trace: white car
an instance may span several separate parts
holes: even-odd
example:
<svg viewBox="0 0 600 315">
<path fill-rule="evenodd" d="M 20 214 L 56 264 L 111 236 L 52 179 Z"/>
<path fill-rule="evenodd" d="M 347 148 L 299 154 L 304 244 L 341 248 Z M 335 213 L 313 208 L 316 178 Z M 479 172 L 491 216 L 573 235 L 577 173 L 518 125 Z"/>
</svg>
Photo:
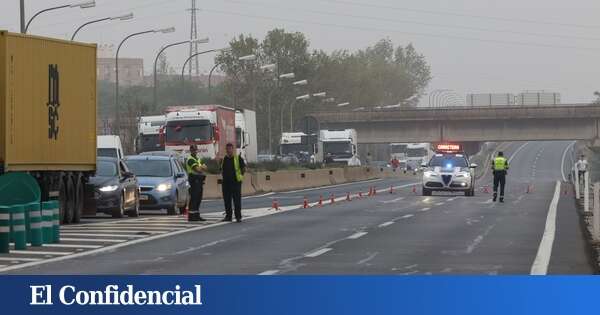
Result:
<svg viewBox="0 0 600 315">
<path fill-rule="evenodd" d="M 427 164 L 422 164 L 423 169 L 422 188 L 422 192 L 423 196 L 431 196 L 433 191 L 464 192 L 465 196 L 474 196 L 475 192 L 475 186 L 474 169 L 478 166 L 475 164 L 469 164 L 468 158 L 464 154 L 448 153 L 436 153 Z"/>
</svg>

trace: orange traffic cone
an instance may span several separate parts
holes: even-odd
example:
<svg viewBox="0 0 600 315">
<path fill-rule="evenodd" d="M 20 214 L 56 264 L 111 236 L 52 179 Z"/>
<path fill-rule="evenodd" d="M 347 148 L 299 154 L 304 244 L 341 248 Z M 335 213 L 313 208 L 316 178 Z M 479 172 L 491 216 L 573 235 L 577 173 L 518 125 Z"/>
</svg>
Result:
<svg viewBox="0 0 600 315">
<path fill-rule="evenodd" d="M 392 194 L 394 193 L 393 187 L 391 184 L 389 193 Z"/>
<path fill-rule="evenodd" d="M 374 197 L 377 193 L 377 191 L 376 187 L 373 187 L 373 195 Z"/>
<path fill-rule="evenodd" d="M 335 196 L 334 194 L 330 194 L 330 203 L 333 204 L 335 203 Z"/>
<path fill-rule="evenodd" d="M 531 184 L 528 184 L 527 186 L 526 193 L 529 194 L 533 192 L 533 186 L 532 188 Z"/>
<path fill-rule="evenodd" d="M 415 195 L 417 192 L 416 190 L 416 186 L 413 186 L 412 191 Z"/>
<path fill-rule="evenodd" d="M 323 197 L 324 196 L 320 195 L 318 205 L 318 207 L 322 207 L 323 203 Z"/>
<path fill-rule="evenodd" d="M 306 197 L 304 197 L 303 206 L 304 210 L 305 209 L 309 208 L 308 201 Z"/>
<path fill-rule="evenodd" d="M 483 192 L 487 194 L 488 194 L 490 193 L 489 186 L 485 185 L 487 186 L 484 186 Z"/>
<path fill-rule="evenodd" d="M 362 191 L 359 191 L 358 196 L 359 199 L 362 199 L 363 198 Z"/>
<path fill-rule="evenodd" d="M 373 188 L 371 187 L 369 188 L 368 197 L 371 197 L 373 194 Z"/>
<path fill-rule="evenodd" d="M 277 199 L 274 199 L 272 203 L 272 209 L 277 210 L 279 210 L 279 206 L 278 201 Z"/>
<path fill-rule="evenodd" d="M 351 195 L 350 192 L 348 192 L 346 197 L 346 201 L 352 201 Z"/>
</svg>

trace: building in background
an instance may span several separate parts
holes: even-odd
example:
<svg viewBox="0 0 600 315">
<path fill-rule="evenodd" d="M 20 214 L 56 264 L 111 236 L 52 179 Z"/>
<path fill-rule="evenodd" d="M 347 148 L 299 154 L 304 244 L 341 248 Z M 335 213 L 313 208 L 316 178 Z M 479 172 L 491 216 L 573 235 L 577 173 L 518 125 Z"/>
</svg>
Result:
<svg viewBox="0 0 600 315">
<path fill-rule="evenodd" d="M 142 58 L 129 58 L 119 57 L 119 84 L 122 86 L 127 86 L 142 85 L 144 82 L 144 67 Z M 97 68 L 97 80 L 102 81 L 115 82 L 116 78 L 115 67 L 115 58 L 114 45 L 99 45 L 98 49 Z"/>
</svg>

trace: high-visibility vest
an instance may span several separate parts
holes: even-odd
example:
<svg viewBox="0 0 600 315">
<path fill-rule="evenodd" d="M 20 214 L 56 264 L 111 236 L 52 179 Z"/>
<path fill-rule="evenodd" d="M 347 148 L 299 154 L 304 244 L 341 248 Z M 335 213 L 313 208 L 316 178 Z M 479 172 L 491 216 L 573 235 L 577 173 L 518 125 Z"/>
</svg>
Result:
<svg viewBox="0 0 600 315">
<path fill-rule="evenodd" d="M 193 169 L 197 166 L 201 166 L 202 164 L 200 160 L 190 155 L 187 159 L 185 165 L 188 176 L 195 175 L 199 174 Z M 194 161 L 194 162 L 190 167 L 189 162 L 190 159 Z"/>
<path fill-rule="evenodd" d="M 242 182 L 244 178 L 244 177 L 241 170 L 240 165 L 239 159 L 239 155 L 235 154 L 237 155 L 234 155 L 234 167 L 236 179 L 237 182 Z M 224 160 L 223 158 L 221 165 L 221 169 L 223 169 L 224 164 Z"/>
<path fill-rule="evenodd" d="M 493 170 L 498 171 L 503 171 L 508 169 L 508 166 L 507 159 L 503 157 L 497 157 L 494 159 Z"/>
</svg>

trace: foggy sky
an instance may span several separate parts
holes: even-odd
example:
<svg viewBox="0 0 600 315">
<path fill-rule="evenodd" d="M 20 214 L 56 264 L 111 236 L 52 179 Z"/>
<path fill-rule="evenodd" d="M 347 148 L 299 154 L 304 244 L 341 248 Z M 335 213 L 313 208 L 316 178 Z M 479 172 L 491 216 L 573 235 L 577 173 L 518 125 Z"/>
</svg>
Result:
<svg viewBox="0 0 600 315">
<path fill-rule="evenodd" d="M 475 92 L 517 93 L 523 90 L 546 90 L 561 93 L 563 103 L 575 103 L 588 102 L 593 99 L 593 92 L 600 89 L 598 77 L 600 58 L 600 1 L 596 0 L 387 0 L 341 0 L 346 3 L 324 0 L 199 0 L 198 25 L 199 37 L 210 36 L 211 43 L 201 45 L 201 50 L 225 47 L 232 37 L 243 32 L 262 38 L 268 30 L 277 27 L 304 32 L 310 41 L 312 49 L 322 49 L 329 52 L 338 49 L 356 50 L 373 44 L 380 39 L 388 37 L 397 45 L 411 43 L 425 55 L 432 68 L 433 79 L 428 89 L 451 89 L 462 95 Z M 121 56 L 144 58 L 145 72 L 150 73 L 157 50 L 163 45 L 188 39 L 190 30 L 189 0 L 97 0 L 96 9 L 65 9 L 47 13 L 38 17 L 31 25 L 29 33 L 68 39 L 80 24 L 93 19 L 133 12 L 136 18 L 127 22 L 107 22 L 89 26 L 78 33 L 78 40 L 103 44 L 116 44 L 130 33 L 175 25 L 177 32 L 169 34 L 153 34 L 133 39 L 124 46 Z M 0 28 L 15 32 L 19 30 L 18 0 L 2 0 L 0 12 Z M 76 0 L 26 0 L 27 17 L 44 8 L 80 1 Z M 167 53 L 170 63 L 179 71 L 190 46 L 180 46 L 168 49 Z M 202 72 L 207 72 L 213 65 L 213 55 L 200 58 Z M 352 5 L 347 2 L 364 4 L 364 6 Z"/>
</svg>

